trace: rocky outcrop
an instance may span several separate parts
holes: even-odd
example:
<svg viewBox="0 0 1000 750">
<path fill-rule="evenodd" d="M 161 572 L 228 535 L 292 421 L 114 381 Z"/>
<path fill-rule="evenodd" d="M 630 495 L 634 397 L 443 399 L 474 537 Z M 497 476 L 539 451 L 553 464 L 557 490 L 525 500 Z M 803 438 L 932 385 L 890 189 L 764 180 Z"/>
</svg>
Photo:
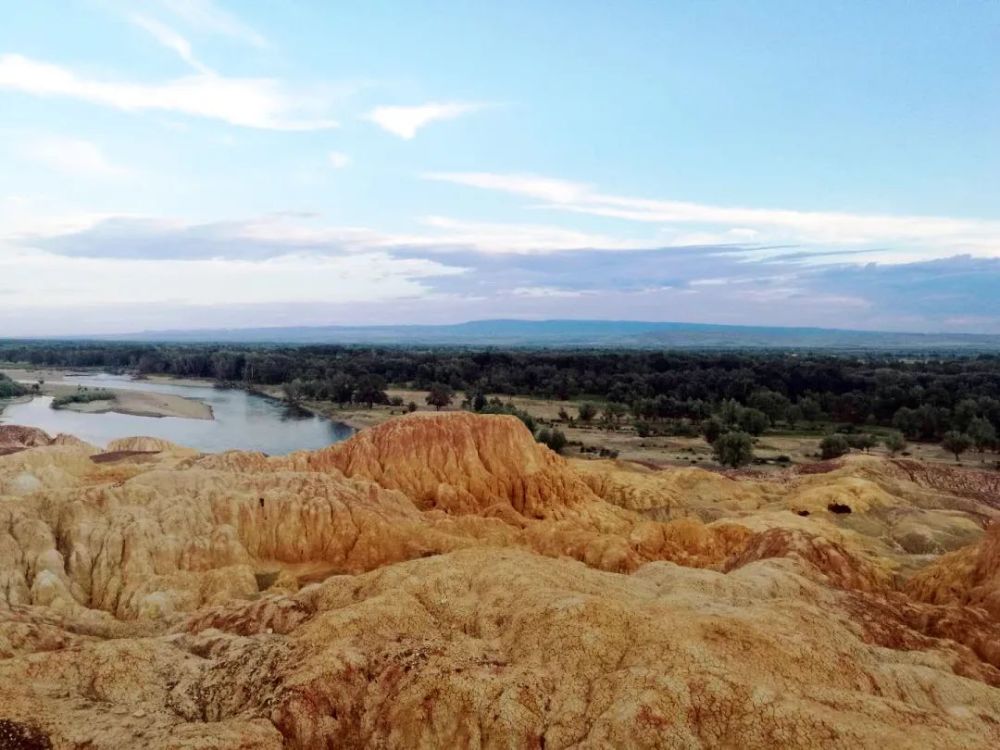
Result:
<svg viewBox="0 0 1000 750">
<path fill-rule="evenodd" d="M 46 446 L 53 444 L 53 438 L 43 431 L 37 428 L 14 425 L 0 425 L 0 456 L 18 452 L 30 447 Z"/>
<path fill-rule="evenodd" d="M 908 583 L 906 589 L 911 596 L 921 601 L 939 604 L 954 604 L 973 605 L 984 609 L 994 618 L 1000 622 L 1000 523 L 992 523 L 980 542 L 942 557 L 914 576 Z"/>
<path fill-rule="evenodd" d="M 101 454 L 84 445 L 40 443 L 0 457 L 0 736 L 52 747 L 246 748 L 381 747 L 995 747 L 1000 741 L 1000 614 L 996 604 L 1000 526 L 981 531 L 994 507 L 967 494 L 946 492 L 884 460 L 849 460 L 820 472 L 737 479 L 695 469 L 656 471 L 614 462 L 570 462 L 538 445 L 518 420 L 499 416 L 437 414 L 405 417 L 321 451 L 272 458 L 248 452 L 206 456 L 146 439 L 123 440 Z M 897 541 L 900 528 L 925 535 L 931 545 L 912 552 Z M 934 551 L 964 539 L 972 544 L 938 558 Z"/>
</svg>

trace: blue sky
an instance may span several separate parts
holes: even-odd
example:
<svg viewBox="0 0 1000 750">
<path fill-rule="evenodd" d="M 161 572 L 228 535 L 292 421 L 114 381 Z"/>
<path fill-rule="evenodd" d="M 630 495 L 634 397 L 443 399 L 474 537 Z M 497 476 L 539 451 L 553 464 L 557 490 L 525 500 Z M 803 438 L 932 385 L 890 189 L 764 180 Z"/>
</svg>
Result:
<svg viewBox="0 0 1000 750">
<path fill-rule="evenodd" d="M 149 329 L 231 326 L 452 322 L 487 317 L 640 319 L 1000 333 L 1000 2 L 856 2 L 363 2 L 192 0 L 71 0 L 31 3 L 0 1 L 0 335 L 124 332 Z"/>
</svg>

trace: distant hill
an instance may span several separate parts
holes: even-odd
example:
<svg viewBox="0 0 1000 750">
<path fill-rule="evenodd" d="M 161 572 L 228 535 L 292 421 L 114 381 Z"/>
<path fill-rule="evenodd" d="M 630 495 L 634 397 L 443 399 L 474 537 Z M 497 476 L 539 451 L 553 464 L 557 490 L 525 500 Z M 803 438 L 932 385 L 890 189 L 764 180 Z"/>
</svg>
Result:
<svg viewBox="0 0 1000 750">
<path fill-rule="evenodd" d="M 771 327 L 659 322 L 585 320 L 547 320 L 537 321 L 496 319 L 444 325 L 338 326 L 147 331 L 113 336 L 91 337 L 106 340 L 283 344 L 344 344 L 523 347 L 598 347 L 716 349 L 765 348 L 850 350 L 1000 351 L 1000 335 L 987 334 L 917 333 L 882 332 L 798 327 Z"/>
</svg>

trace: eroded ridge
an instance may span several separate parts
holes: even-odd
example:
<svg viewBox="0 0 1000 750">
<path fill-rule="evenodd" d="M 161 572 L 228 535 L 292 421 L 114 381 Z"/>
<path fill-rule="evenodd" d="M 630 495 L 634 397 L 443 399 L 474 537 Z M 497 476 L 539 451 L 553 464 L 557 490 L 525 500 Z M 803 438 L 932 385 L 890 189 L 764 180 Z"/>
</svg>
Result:
<svg viewBox="0 0 1000 750">
<path fill-rule="evenodd" d="M 696 469 L 654 470 L 624 463 L 567 461 L 537 444 L 518 419 L 445 412 L 401 418 L 320 451 L 275 458 L 245 452 L 203 456 L 165 442 L 131 438 L 102 452 L 79 441 L 8 429 L 1 434 L 0 479 L 0 739 L 21 747 L 277 748 L 352 747 L 995 747 L 1000 741 L 1000 538 L 993 484 L 970 474 L 949 482 L 910 466 L 865 456 L 776 478 L 726 476 Z"/>
</svg>

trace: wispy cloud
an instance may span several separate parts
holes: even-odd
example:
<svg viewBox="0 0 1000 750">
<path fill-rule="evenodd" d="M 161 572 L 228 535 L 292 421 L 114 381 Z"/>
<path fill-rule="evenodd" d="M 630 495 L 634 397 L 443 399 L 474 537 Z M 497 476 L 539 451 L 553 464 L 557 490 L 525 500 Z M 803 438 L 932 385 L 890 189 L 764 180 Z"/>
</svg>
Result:
<svg viewBox="0 0 1000 750">
<path fill-rule="evenodd" d="M 23 154 L 30 159 L 61 173 L 74 176 L 105 178 L 120 178 L 129 175 L 129 170 L 109 160 L 98 145 L 85 139 L 61 136 L 45 136 L 31 139 L 23 145 Z"/>
<path fill-rule="evenodd" d="M 250 325 L 271 322 L 281 305 L 335 298 L 358 306 L 335 313 L 356 320 L 396 322 L 438 316 L 440 320 L 517 315 L 552 317 L 595 317 L 867 328 L 883 330 L 964 330 L 1000 332 L 995 292 L 1000 281 L 1000 260 L 959 256 L 927 262 L 898 264 L 863 263 L 805 264 L 797 257 L 752 258 L 744 246 L 582 249 L 576 236 L 547 235 L 554 228 L 495 225 L 433 217 L 422 222 L 423 231 L 388 233 L 365 227 L 324 226 L 320 216 L 288 212 L 241 220 L 199 224 L 177 219 L 130 217 L 74 217 L 36 222 L 34 231 L 11 232 L 9 220 L 33 210 L 20 199 L 0 206 L 0 271 L 9 304 L 0 306 L 0 323 L 9 307 L 40 321 L 42 300 L 49 309 L 92 307 L 127 314 L 140 314 L 143 301 L 156 301 L 161 328 L 184 320 L 188 326 L 224 320 Z M 510 252 L 518 242 L 537 248 L 544 241 L 577 246 L 571 259 L 556 252 Z M 180 306 L 213 305 L 192 318 Z M 51 331 L 69 333 L 65 322 L 52 320 Z M 300 311 L 305 317 L 318 315 L 318 307 Z M 378 305 L 393 299 L 391 311 Z"/>
<path fill-rule="evenodd" d="M 433 122 L 449 120 L 484 109 L 487 105 L 480 103 L 428 103 L 414 106 L 377 106 L 367 114 L 366 118 L 388 132 L 407 140 L 414 138 L 420 129 Z"/>
<path fill-rule="evenodd" d="M 327 155 L 327 160 L 331 167 L 335 169 L 342 169 L 346 167 L 350 164 L 351 160 L 350 156 L 342 152 L 336 151 L 330 151 Z"/>
<path fill-rule="evenodd" d="M 872 250 L 867 259 L 902 262 L 928 256 L 925 250 L 932 250 L 939 255 L 942 248 L 965 251 L 986 257 L 1000 257 L 1000 221 L 914 215 L 883 215 L 840 212 L 728 207 L 681 201 L 647 199 L 601 193 L 589 184 L 532 175 L 479 172 L 431 173 L 424 176 L 429 179 L 518 195 L 539 201 L 547 208 L 636 222 L 660 224 L 667 228 L 695 226 L 706 230 L 692 234 L 687 228 L 664 244 L 704 244 L 723 241 L 760 243 L 791 242 L 824 246 L 878 244 L 891 244 L 894 248 Z"/>
<path fill-rule="evenodd" d="M 303 110 L 312 108 L 321 103 L 301 94 L 291 92 L 274 79 L 230 78 L 211 73 L 201 73 L 161 83 L 140 83 L 100 80 L 80 75 L 64 66 L 34 60 L 17 54 L 0 55 L 0 88 L 15 90 L 38 96 L 62 96 L 86 101 L 126 111 L 167 111 L 224 121 L 234 125 L 263 129 L 298 131 L 327 129 L 338 126 L 335 120 L 300 114 Z"/>
<path fill-rule="evenodd" d="M 511 290 L 511 294 L 516 297 L 537 298 L 577 298 L 585 295 L 587 293 L 582 290 L 564 289 L 550 286 L 529 286 L 525 287 L 517 287 Z"/>
<path fill-rule="evenodd" d="M 202 73 L 212 72 L 196 58 L 189 41 L 168 26 L 152 18 L 137 14 L 131 14 L 128 19 L 133 25 L 141 29 L 149 34 L 164 47 L 174 52 L 182 60 L 196 70 Z"/>
<path fill-rule="evenodd" d="M 383 251 L 338 257 L 321 257 L 299 254 L 264 260 L 217 259 L 169 261 L 134 258 L 126 260 L 68 258 L 30 251 L 0 254 L 0 272 L 6 292 L 1 318 L 30 316 L 35 309 L 72 309 L 74 317 L 93 307 L 112 309 L 128 306 L 162 305 L 164 310 L 176 310 L 177 306 L 204 305 L 218 310 L 233 306 L 336 301 L 362 303 L 420 298 L 434 293 L 428 283 L 433 278 L 464 273 L 464 269 L 424 259 L 397 258 Z M 64 320 L 61 329 L 72 330 L 75 324 Z M 169 312 L 160 320 L 169 321 Z"/>
<path fill-rule="evenodd" d="M 159 0 L 159 4 L 195 29 L 207 33 L 217 34 L 264 49 L 270 45 L 264 36 L 237 17 L 210 0 Z"/>
<path fill-rule="evenodd" d="M 440 216 L 428 216 L 420 220 L 422 224 L 437 231 L 429 237 L 411 237 L 412 241 L 418 244 L 432 244 L 442 251 L 446 251 L 450 248 L 474 248 L 480 252 L 499 255 L 514 254 L 545 254 L 592 248 L 607 250 L 637 249 L 649 245 L 633 238 L 616 237 L 547 225 L 512 223 L 496 223 L 462 220 Z"/>
<path fill-rule="evenodd" d="M 426 217 L 420 221 L 425 231 L 385 232 L 365 227 L 323 226 L 315 217 L 281 213 L 239 220 L 198 223 L 169 219 L 132 216 L 100 217 L 84 229 L 74 225 L 72 231 L 52 231 L 50 222 L 42 223 L 38 232 L 22 231 L 8 239 L 42 248 L 55 253 L 77 257 L 129 258 L 141 253 L 146 258 L 178 259 L 224 257 L 263 258 L 301 251 L 328 253 L 357 252 L 387 249 L 439 254 L 475 253 L 488 256 L 544 255 L 589 247 L 633 252 L 639 245 L 618 239 L 542 225 L 497 224 L 462 221 L 445 217 Z"/>
</svg>

